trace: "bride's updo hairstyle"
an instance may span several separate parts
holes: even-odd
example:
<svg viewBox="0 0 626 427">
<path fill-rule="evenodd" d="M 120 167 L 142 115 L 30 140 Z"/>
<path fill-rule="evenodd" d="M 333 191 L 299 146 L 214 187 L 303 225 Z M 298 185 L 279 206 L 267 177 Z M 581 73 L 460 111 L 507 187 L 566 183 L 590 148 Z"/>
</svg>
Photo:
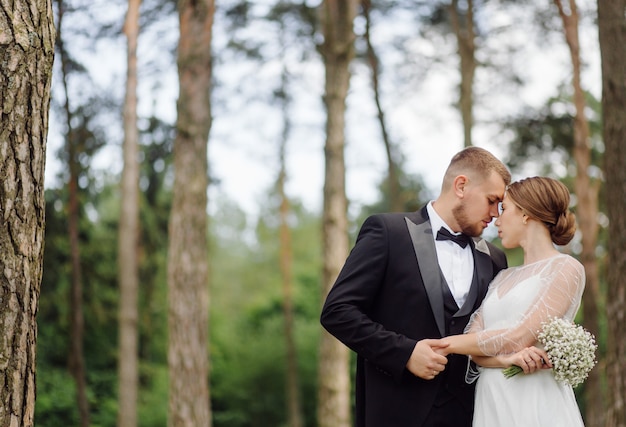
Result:
<svg viewBox="0 0 626 427">
<path fill-rule="evenodd" d="M 566 186 L 558 180 L 545 177 L 530 177 L 510 184 L 507 188 L 507 194 L 522 211 L 531 218 L 543 222 L 549 229 L 552 241 L 557 245 L 565 245 L 571 241 L 576 230 L 576 222 L 574 214 L 569 210 L 570 194 Z"/>
</svg>

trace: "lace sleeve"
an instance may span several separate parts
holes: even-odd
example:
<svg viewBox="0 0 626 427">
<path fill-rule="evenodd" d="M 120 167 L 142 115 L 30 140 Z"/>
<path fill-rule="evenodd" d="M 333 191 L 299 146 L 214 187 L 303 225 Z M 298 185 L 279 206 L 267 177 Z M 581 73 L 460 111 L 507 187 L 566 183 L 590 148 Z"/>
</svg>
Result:
<svg viewBox="0 0 626 427">
<path fill-rule="evenodd" d="M 524 348 L 535 344 L 543 322 L 553 317 L 563 318 L 572 321 L 579 307 L 585 283 L 585 275 L 583 266 L 575 258 L 565 255 L 554 257 L 546 263 L 539 262 L 536 266 L 531 265 L 504 276 L 502 281 L 489 292 L 497 292 L 500 297 L 518 286 L 528 286 L 533 280 L 538 281 L 536 295 L 526 310 L 513 325 L 505 329 L 487 330 L 484 327 L 482 308 L 476 312 L 468 326 L 466 332 L 475 333 L 480 350 L 486 355 L 491 356 L 516 352 Z"/>
</svg>

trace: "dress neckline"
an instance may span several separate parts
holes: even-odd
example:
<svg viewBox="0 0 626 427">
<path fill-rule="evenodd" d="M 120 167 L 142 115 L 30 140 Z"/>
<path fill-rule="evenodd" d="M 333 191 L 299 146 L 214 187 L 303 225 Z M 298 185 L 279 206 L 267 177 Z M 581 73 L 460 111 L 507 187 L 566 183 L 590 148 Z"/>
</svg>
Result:
<svg viewBox="0 0 626 427">
<path fill-rule="evenodd" d="M 524 267 L 531 266 L 548 261 L 561 257 L 566 257 L 570 255 L 563 253 L 558 253 L 549 257 L 537 260 L 527 264 L 522 264 L 517 267 Z"/>
</svg>

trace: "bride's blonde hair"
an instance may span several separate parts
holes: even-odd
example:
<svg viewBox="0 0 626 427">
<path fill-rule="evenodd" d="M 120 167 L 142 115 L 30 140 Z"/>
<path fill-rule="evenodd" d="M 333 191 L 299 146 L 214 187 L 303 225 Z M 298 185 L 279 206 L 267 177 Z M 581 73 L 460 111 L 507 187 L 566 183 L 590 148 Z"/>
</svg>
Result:
<svg viewBox="0 0 626 427">
<path fill-rule="evenodd" d="M 548 227 L 553 242 L 558 245 L 564 245 L 570 242 L 574 236 L 576 229 L 575 215 L 569 210 L 570 194 L 566 186 L 558 180 L 545 177 L 530 177 L 510 184 L 507 188 L 507 194 L 519 208 L 531 218 L 541 221 Z"/>
</svg>

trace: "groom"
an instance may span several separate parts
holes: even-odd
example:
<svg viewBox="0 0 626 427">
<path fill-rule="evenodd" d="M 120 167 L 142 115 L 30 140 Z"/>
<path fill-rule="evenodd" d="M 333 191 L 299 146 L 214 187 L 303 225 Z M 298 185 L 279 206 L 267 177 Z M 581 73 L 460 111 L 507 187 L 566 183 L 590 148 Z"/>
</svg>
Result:
<svg viewBox="0 0 626 427">
<path fill-rule="evenodd" d="M 462 333 L 473 311 L 478 308 L 493 277 L 507 265 L 504 253 L 479 237 L 498 212 L 498 205 L 510 180 L 510 174 L 505 166 L 489 152 L 477 147 L 469 147 L 456 154 L 452 159 L 445 173 L 439 197 L 416 212 L 373 215 L 364 222 L 356 242 L 324 304 L 321 315 L 321 323 L 329 332 L 357 353 L 356 382 L 356 427 L 471 426 L 475 389 L 464 381 L 468 360 L 466 356 L 450 355 L 446 358 L 434 352 L 429 345 L 429 339 Z"/>
</svg>

